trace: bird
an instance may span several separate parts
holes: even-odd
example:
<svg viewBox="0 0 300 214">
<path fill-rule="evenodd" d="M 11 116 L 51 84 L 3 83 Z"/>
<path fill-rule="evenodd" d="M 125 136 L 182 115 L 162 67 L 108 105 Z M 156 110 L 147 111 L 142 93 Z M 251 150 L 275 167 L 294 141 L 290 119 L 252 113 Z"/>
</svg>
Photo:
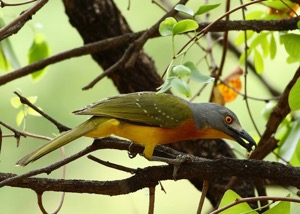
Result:
<svg viewBox="0 0 300 214">
<path fill-rule="evenodd" d="M 144 147 L 143 155 L 148 159 L 151 160 L 156 145 L 173 143 L 184 140 L 197 139 L 227 139 L 236 141 L 249 152 L 253 150 L 256 146 L 254 139 L 243 129 L 235 113 L 229 109 L 218 104 L 208 102 L 198 103 L 194 103 L 173 95 L 165 93 L 149 92 L 134 92 L 136 93 L 122 94 L 106 98 L 74 112 L 73 113 L 77 115 L 91 115 L 89 119 L 76 127 L 60 135 L 18 161 L 16 165 L 23 166 L 36 160 L 58 148 L 83 136 L 95 138 L 100 138 L 112 135 L 118 136 L 129 140 Z"/>
</svg>

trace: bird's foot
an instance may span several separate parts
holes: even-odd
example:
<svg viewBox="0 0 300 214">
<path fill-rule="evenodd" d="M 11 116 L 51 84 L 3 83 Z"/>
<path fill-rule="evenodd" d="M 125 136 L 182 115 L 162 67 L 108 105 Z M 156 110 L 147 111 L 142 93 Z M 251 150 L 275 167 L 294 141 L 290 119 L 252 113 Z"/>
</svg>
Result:
<svg viewBox="0 0 300 214">
<path fill-rule="evenodd" d="M 177 173 L 179 169 L 181 164 L 185 162 L 189 162 L 192 161 L 192 156 L 187 154 L 181 154 L 183 155 L 178 155 L 175 159 L 160 157 L 156 156 L 152 156 L 151 161 L 159 161 L 167 163 L 173 165 L 173 171 L 172 175 L 174 180 L 177 180 Z"/>
<path fill-rule="evenodd" d="M 128 155 L 130 159 L 131 157 L 131 159 L 136 157 L 136 156 L 138 153 L 132 150 L 135 150 L 133 149 L 136 145 L 133 143 L 132 142 L 129 146 L 128 151 Z"/>
</svg>

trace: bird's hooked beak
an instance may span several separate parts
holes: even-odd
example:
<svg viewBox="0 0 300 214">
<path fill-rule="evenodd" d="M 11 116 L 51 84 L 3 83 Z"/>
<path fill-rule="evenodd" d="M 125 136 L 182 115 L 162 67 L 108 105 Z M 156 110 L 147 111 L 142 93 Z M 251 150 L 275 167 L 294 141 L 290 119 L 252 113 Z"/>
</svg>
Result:
<svg viewBox="0 0 300 214">
<path fill-rule="evenodd" d="M 252 151 L 254 145 L 255 149 L 257 147 L 256 143 L 252 137 L 244 130 L 243 129 L 239 130 L 233 129 L 235 128 L 230 127 L 230 129 L 232 132 L 231 137 L 236 140 L 239 144 L 248 150 L 248 152 Z M 248 143 L 247 144 L 244 140 L 248 141 Z"/>
</svg>

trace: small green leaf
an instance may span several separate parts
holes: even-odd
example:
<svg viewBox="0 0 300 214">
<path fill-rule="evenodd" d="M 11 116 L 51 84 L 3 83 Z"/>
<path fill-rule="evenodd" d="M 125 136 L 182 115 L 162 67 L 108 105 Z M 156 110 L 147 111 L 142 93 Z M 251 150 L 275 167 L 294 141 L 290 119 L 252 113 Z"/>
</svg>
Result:
<svg viewBox="0 0 300 214">
<path fill-rule="evenodd" d="M 10 65 L 15 69 L 17 69 L 21 67 L 17 57 L 9 39 L 7 38 L 0 42 L 1 48 L 1 53 L 0 53 L 5 59 L 6 60 L 1 59 L 1 64 L 0 62 L 2 68 L 4 67 L 6 71 L 7 69 L 8 71 Z M 4 25 L 5 27 L 5 23 L 1 15 L 0 17 L 0 27 L 1 29 Z M 3 60 L 6 63 L 4 64 L 2 64 Z M 2 65 L 5 65 L 5 68 L 4 66 Z"/>
<path fill-rule="evenodd" d="M 22 123 L 25 117 L 24 111 L 20 110 L 22 111 L 19 111 L 16 117 L 16 120 L 17 126 L 20 126 Z"/>
<path fill-rule="evenodd" d="M 298 21 L 297 24 L 297 28 L 300 29 L 300 21 Z"/>
<path fill-rule="evenodd" d="M 6 71 L 8 71 L 10 67 L 9 61 L 8 63 L 6 56 L 5 58 L 5 56 L 4 52 L 2 48 L 1 43 L 0 44 L 0 68 Z"/>
<path fill-rule="evenodd" d="M 246 20 L 258 20 L 262 18 L 265 13 L 265 12 L 257 10 L 258 11 L 255 11 L 247 13 L 246 18 Z"/>
<path fill-rule="evenodd" d="M 173 35 L 184 33 L 191 31 L 192 31 L 196 30 L 199 26 L 197 22 L 191 19 L 185 19 L 183 20 L 182 20 L 175 24 L 172 31 L 173 33 Z"/>
<path fill-rule="evenodd" d="M 300 60 L 300 42 L 300 35 L 296 34 L 284 34 L 286 35 L 281 35 L 281 41 L 282 41 L 287 52 L 291 57 L 297 59 L 295 60 Z"/>
<path fill-rule="evenodd" d="M 258 74 L 262 74 L 264 70 L 264 62 L 261 54 L 256 50 L 254 50 L 254 64 L 256 71 Z"/>
<path fill-rule="evenodd" d="M 282 142 L 282 146 L 280 147 L 279 154 L 283 159 L 289 162 L 294 154 L 297 146 L 300 140 L 300 131 L 299 133 L 300 127 L 300 120 L 298 120 L 296 121 L 291 123 L 291 127 L 292 126 L 290 131 L 288 134 L 287 138 Z"/>
<path fill-rule="evenodd" d="M 194 64 L 193 62 L 189 61 L 183 64 L 191 70 L 191 72 L 190 79 L 196 82 L 203 83 L 208 83 L 214 81 L 214 78 L 207 75 L 202 74 Z"/>
<path fill-rule="evenodd" d="M 168 91 L 171 87 L 171 79 L 167 79 L 164 83 L 165 84 L 163 84 L 157 89 L 159 90 L 158 93 L 163 93 Z"/>
<path fill-rule="evenodd" d="M 39 113 L 32 108 L 28 108 L 27 111 L 28 114 L 34 116 L 41 116 Z M 41 110 L 40 107 L 39 109 Z"/>
<path fill-rule="evenodd" d="M 264 43 L 268 43 L 267 38 L 266 38 L 268 34 L 269 33 L 261 33 L 257 35 L 253 40 L 250 45 L 250 48 L 253 49 L 257 47 L 258 45 L 262 45 Z"/>
<path fill-rule="evenodd" d="M 280 202 L 270 209 L 263 213 L 264 214 L 289 214 L 291 213 L 290 206 L 290 202 L 286 201 L 282 201 Z"/>
<path fill-rule="evenodd" d="M 243 32 L 241 32 L 237 37 L 234 43 L 235 43 L 236 46 L 240 45 L 245 43 L 245 33 Z M 247 29 L 246 34 L 248 40 L 254 35 L 254 31 L 248 30 Z"/>
<path fill-rule="evenodd" d="M 164 20 L 164 21 L 160 23 L 159 27 L 159 31 L 161 36 L 168 36 L 173 35 L 173 31 L 172 31 L 174 26 L 177 22 L 175 18 L 171 17 L 169 17 Z"/>
<path fill-rule="evenodd" d="M 277 50 L 277 47 L 275 39 L 273 34 L 271 34 L 270 43 L 270 58 L 273 59 L 275 58 Z"/>
<path fill-rule="evenodd" d="M 252 209 L 249 205 L 249 204 L 245 202 L 243 203 L 237 204 L 237 205 L 223 211 L 222 210 L 222 214 L 242 213 L 248 213 L 248 212 L 252 214 L 257 214 L 257 212 Z M 230 190 L 227 190 L 223 196 L 219 206 L 219 208 L 224 207 L 224 206 L 229 204 L 241 198 L 238 194 L 233 191 L 229 189 Z"/>
<path fill-rule="evenodd" d="M 191 74 L 191 70 L 187 67 L 183 65 L 176 65 L 178 66 L 174 66 L 172 70 L 175 75 L 180 78 L 187 76 L 189 76 Z"/>
<path fill-rule="evenodd" d="M 21 104 L 19 97 L 12 97 L 10 101 L 11 105 L 15 108 L 17 109 L 18 108 L 22 105 Z"/>
<path fill-rule="evenodd" d="M 176 5 L 174 9 L 182 13 L 192 16 L 194 16 L 194 11 L 188 7 L 182 4 L 177 4 L 179 5 Z"/>
<path fill-rule="evenodd" d="M 50 52 L 49 46 L 48 45 L 44 38 L 44 35 L 42 34 L 37 34 L 35 37 L 33 44 L 32 44 L 28 54 L 28 58 L 29 64 L 43 59 L 49 56 Z M 45 68 L 35 72 L 31 75 L 33 79 L 37 79 L 38 78 L 42 75 L 45 70 Z"/>
<path fill-rule="evenodd" d="M 175 79 L 172 79 L 171 85 L 173 89 L 174 89 L 180 93 L 186 96 L 186 97 L 190 97 L 191 96 L 191 92 L 189 87 L 188 87 L 187 83 L 178 78 L 173 78 Z"/>
<path fill-rule="evenodd" d="M 289 105 L 292 111 L 300 110 L 300 81 L 299 77 L 296 83 L 295 83 L 290 92 L 289 95 L 288 99 Z"/>
<path fill-rule="evenodd" d="M 209 12 L 209 11 L 214 9 L 221 5 L 222 4 L 208 4 L 200 6 L 195 14 L 196 15 L 194 16 L 199 15 Z"/>
<path fill-rule="evenodd" d="M 38 97 L 36 96 L 31 96 L 26 98 L 33 104 L 36 102 Z"/>
</svg>

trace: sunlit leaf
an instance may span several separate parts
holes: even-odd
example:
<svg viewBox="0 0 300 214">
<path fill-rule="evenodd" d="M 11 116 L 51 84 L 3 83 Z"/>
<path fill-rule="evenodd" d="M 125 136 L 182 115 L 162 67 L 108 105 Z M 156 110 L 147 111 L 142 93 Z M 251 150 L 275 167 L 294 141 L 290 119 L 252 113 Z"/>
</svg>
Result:
<svg viewBox="0 0 300 214">
<path fill-rule="evenodd" d="M 296 121 L 291 123 L 292 128 L 291 129 L 286 139 L 282 142 L 282 146 L 280 147 L 279 154 L 284 160 L 289 161 L 290 161 L 300 140 L 300 120 L 298 120 Z"/>
<path fill-rule="evenodd" d="M 250 48 L 253 49 L 257 47 L 258 45 L 262 45 L 262 43 L 264 43 L 268 42 L 266 36 L 267 38 L 268 33 L 261 33 L 257 35 L 253 40 L 250 45 Z"/>
<path fill-rule="evenodd" d="M 36 102 L 38 97 L 36 96 L 31 96 L 26 98 L 33 104 Z"/>
<path fill-rule="evenodd" d="M 273 34 L 271 34 L 270 41 L 270 58 L 273 59 L 275 58 L 277 50 L 277 47 L 275 39 Z"/>
<path fill-rule="evenodd" d="M 189 61 L 183 64 L 191 70 L 191 72 L 190 79 L 196 82 L 203 83 L 208 83 L 214 81 L 214 78 L 207 75 L 202 74 L 194 64 L 193 62 Z"/>
<path fill-rule="evenodd" d="M 193 31 L 197 29 L 199 27 L 197 22 L 195 20 L 189 19 L 185 19 L 183 20 L 182 20 L 175 24 L 173 28 L 173 35 L 184 33 L 191 31 Z"/>
<path fill-rule="evenodd" d="M 17 57 L 14 50 L 13 49 L 10 41 L 8 37 L 0 42 L 1 50 L 0 57 L 3 59 L 0 59 L 1 68 L 4 68 L 4 70 L 8 70 L 10 65 L 15 69 L 19 68 L 21 67 Z M 0 28 L 1 28 L 6 25 L 3 19 L 1 15 L 0 17 Z M 4 63 L 4 64 L 1 63 L 5 62 Z"/>
<path fill-rule="evenodd" d="M 27 111 L 28 114 L 34 116 L 41 116 L 38 112 L 31 108 L 28 108 Z M 41 110 L 40 107 L 39 109 Z"/>
<path fill-rule="evenodd" d="M 300 80 L 299 78 L 292 88 L 289 94 L 288 100 L 289 104 L 290 107 L 292 111 L 300 110 Z"/>
<path fill-rule="evenodd" d="M 262 18 L 265 13 L 265 12 L 257 10 L 252 12 L 247 13 L 246 18 L 246 20 L 258 20 Z"/>
<path fill-rule="evenodd" d="M 24 111 L 20 110 L 22 111 L 19 111 L 16 117 L 16 120 L 17 126 L 20 126 L 22 123 L 24 119 L 25 115 L 24 116 Z"/>
<path fill-rule="evenodd" d="M 249 205 L 249 204 L 245 202 L 243 203 L 237 204 L 237 205 L 223 211 L 222 214 L 242 213 L 246 213 L 248 212 L 252 214 L 257 214 L 257 212 L 252 209 Z M 219 208 L 224 207 L 224 206 L 236 201 L 236 200 L 241 198 L 238 194 L 233 191 L 229 189 L 230 190 L 227 190 L 223 196 L 219 206 Z"/>
<path fill-rule="evenodd" d="M 18 108 L 22 105 L 21 104 L 19 97 L 14 97 L 12 98 L 11 98 L 10 102 L 13 107 L 17 109 Z"/>
<path fill-rule="evenodd" d="M 173 28 L 176 23 L 177 23 L 176 19 L 172 17 L 169 17 L 164 20 L 164 21 L 160 23 L 159 28 L 160 35 L 164 36 L 168 36 L 173 35 Z"/>
<path fill-rule="evenodd" d="M 264 70 L 264 62 L 262 57 L 260 53 L 256 50 L 254 50 L 254 64 L 256 71 L 258 74 L 262 74 Z"/>
<path fill-rule="evenodd" d="M 240 45 L 245 43 L 245 33 L 243 32 L 241 32 L 237 37 L 235 41 L 234 42 L 236 46 Z M 248 40 L 254 35 L 254 31 L 248 30 L 246 32 L 246 36 Z"/>
<path fill-rule="evenodd" d="M 189 76 L 191 74 L 191 70 L 186 66 L 182 65 L 176 65 L 178 66 L 174 66 L 172 70 L 175 75 L 180 78 L 187 76 Z"/>
<path fill-rule="evenodd" d="M 191 92 L 189 87 L 188 86 L 186 82 L 178 78 L 173 78 L 175 79 L 172 79 L 171 85 L 173 89 L 186 96 L 186 97 L 190 97 L 191 96 Z"/>
<path fill-rule="evenodd" d="M 177 4 L 179 5 L 176 5 L 174 9 L 182 13 L 192 16 L 194 16 L 194 11 L 188 7 L 182 4 Z"/>
<path fill-rule="evenodd" d="M 200 15 L 208 12 L 218 7 L 219 6 L 221 5 L 219 4 L 208 4 L 200 6 L 195 14 L 196 15 Z"/>
<path fill-rule="evenodd" d="M 158 88 L 158 93 L 163 93 L 168 91 L 171 87 L 171 79 L 168 79 L 164 82 L 165 83 Z"/>
<path fill-rule="evenodd" d="M 29 63 L 30 64 L 37 61 L 41 60 L 49 56 L 50 52 L 49 46 L 48 46 L 47 42 L 46 42 L 43 34 L 36 34 L 34 41 L 30 48 L 28 55 L 28 59 Z M 33 79 L 37 79 L 42 75 L 45 70 L 45 68 L 35 72 L 31 75 Z"/>
<path fill-rule="evenodd" d="M 281 201 L 273 207 L 268 210 L 265 212 L 262 213 L 264 214 L 290 214 L 291 212 L 290 206 L 290 202 L 286 201 Z"/>
<path fill-rule="evenodd" d="M 300 35 L 296 34 L 284 34 L 286 35 L 281 35 L 281 40 L 283 43 L 286 50 L 289 55 L 297 60 L 300 60 L 300 42 Z"/>
</svg>

